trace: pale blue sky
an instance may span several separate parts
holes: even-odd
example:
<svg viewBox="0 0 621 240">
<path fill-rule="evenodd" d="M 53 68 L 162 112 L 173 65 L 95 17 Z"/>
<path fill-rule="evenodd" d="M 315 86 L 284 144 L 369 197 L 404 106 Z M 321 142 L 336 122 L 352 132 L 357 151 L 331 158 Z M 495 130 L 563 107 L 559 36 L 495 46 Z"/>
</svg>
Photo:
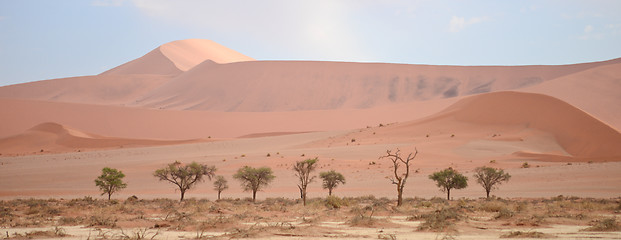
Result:
<svg viewBox="0 0 621 240">
<path fill-rule="evenodd" d="M 621 1 L 613 0 L 462 1 L 350 0 L 315 0 L 311 1 L 291 0 L 244 1 L 154 0 L 65 0 L 61 1 L 33 0 L 0 0 L 0 85 L 55 78 L 97 74 L 143 55 L 160 45 L 170 41 L 189 38 L 210 39 L 258 60 L 320 60 L 455 65 L 508 65 L 563 64 L 606 60 L 621 57 Z"/>
</svg>

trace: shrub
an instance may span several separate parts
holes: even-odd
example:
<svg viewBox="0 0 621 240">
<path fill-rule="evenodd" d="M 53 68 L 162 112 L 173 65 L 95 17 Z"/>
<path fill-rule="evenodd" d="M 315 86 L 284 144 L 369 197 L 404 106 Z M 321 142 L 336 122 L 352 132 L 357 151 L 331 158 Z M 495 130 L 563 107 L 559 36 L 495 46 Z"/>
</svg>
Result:
<svg viewBox="0 0 621 240">
<path fill-rule="evenodd" d="M 336 209 L 338 209 L 342 207 L 343 206 L 348 206 L 349 204 L 347 200 L 334 196 L 327 196 L 324 201 L 324 205 L 329 208 Z"/>
<path fill-rule="evenodd" d="M 551 237 L 550 235 L 542 233 L 543 232 L 531 231 L 526 232 L 518 231 L 511 231 L 510 233 L 504 234 L 499 237 L 504 238 L 547 238 Z"/>
<path fill-rule="evenodd" d="M 424 214 L 418 217 L 410 218 L 408 219 L 414 219 L 418 218 L 420 219 L 424 219 L 424 222 L 419 225 L 418 230 L 421 231 L 429 230 L 430 231 L 446 231 L 454 229 L 454 222 L 460 220 L 462 217 L 458 210 L 454 208 L 443 208 L 438 210 L 437 210 L 428 214 Z"/>
<path fill-rule="evenodd" d="M 615 218 L 608 218 L 606 219 L 596 220 L 592 226 L 582 230 L 585 231 L 619 231 L 621 230 L 621 226 L 617 223 Z"/>
<path fill-rule="evenodd" d="M 500 209 L 495 217 L 497 219 L 505 219 L 510 218 L 514 216 L 514 212 L 505 207 L 501 209 Z"/>
<path fill-rule="evenodd" d="M 531 166 L 528 162 L 524 162 L 521 167 L 524 168 L 530 168 Z"/>
</svg>

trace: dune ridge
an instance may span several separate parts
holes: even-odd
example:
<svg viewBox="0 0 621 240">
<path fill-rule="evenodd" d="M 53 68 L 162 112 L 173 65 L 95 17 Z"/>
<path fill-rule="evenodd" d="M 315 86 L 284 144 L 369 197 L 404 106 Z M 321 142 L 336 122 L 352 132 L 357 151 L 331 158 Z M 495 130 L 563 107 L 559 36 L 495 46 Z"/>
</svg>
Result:
<svg viewBox="0 0 621 240">
<path fill-rule="evenodd" d="M 214 42 L 210 40 L 200 39 L 188 39 L 184 40 L 179 40 L 167 43 L 160 46 L 143 56 L 104 72 L 100 75 L 144 74 L 177 75 L 192 68 L 204 61 L 209 60 L 218 63 L 228 63 L 244 61 L 254 61 L 254 59 Z"/>
</svg>

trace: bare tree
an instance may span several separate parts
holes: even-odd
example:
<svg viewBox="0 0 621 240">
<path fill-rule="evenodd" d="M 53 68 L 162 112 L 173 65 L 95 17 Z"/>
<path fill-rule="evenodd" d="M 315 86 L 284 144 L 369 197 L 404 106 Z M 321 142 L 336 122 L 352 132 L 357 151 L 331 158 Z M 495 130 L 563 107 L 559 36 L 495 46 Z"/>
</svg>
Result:
<svg viewBox="0 0 621 240">
<path fill-rule="evenodd" d="M 415 147 L 415 152 L 409 154 L 404 160 L 399 149 L 394 153 L 390 150 L 386 150 L 386 155 L 380 157 L 379 159 L 383 159 L 386 158 L 390 160 L 393 164 L 393 172 L 394 176 L 389 178 L 392 184 L 396 185 L 398 195 L 397 206 L 401 206 L 403 201 L 403 190 L 409 175 L 410 163 L 411 165 L 412 161 L 416 156 L 418 152 Z M 399 171 L 399 167 L 403 164 L 405 167 L 405 171 Z"/>
<path fill-rule="evenodd" d="M 347 183 L 343 175 L 333 170 L 326 172 L 321 172 L 320 174 L 320 178 L 322 178 L 323 182 L 323 183 L 322 187 L 329 190 L 329 196 L 333 195 L 332 194 L 333 189 L 337 187 L 339 184 L 343 184 Z"/>
<path fill-rule="evenodd" d="M 218 200 L 220 200 L 221 192 L 229 188 L 228 183 L 228 182 L 224 176 L 216 176 L 216 180 L 214 182 L 214 191 L 215 189 L 218 193 L 217 201 Z"/>
<path fill-rule="evenodd" d="M 313 182 L 316 176 L 310 176 L 311 172 L 315 170 L 316 166 L 315 165 L 318 161 L 318 157 L 313 159 L 307 159 L 303 161 L 299 161 L 293 166 L 293 170 L 297 173 L 295 175 L 298 177 L 299 181 L 298 187 L 300 191 L 302 200 L 303 200 L 303 205 L 306 206 L 307 191 L 307 187 L 309 183 Z"/>
<path fill-rule="evenodd" d="M 175 184 L 179 189 L 181 193 L 180 201 L 183 201 L 184 197 L 186 191 L 191 189 L 196 183 L 204 181 L 204 175 L 210 180 L 215 176 L 216 166 L 209 166 L 192 162 L 191 164 L 185 165 L 177 161 L 170 164 L 165 168 L 159 169 L 155 171 L 153 175 L 161 181 L 166 181 Z"/>
<path fill-rule="evenodd" d="M 475 173 L 474 177 L 476 178 L 478 183 L 483 186 L 486 192 L 486 196 L 489 200 L 491 190 L 496 189 L 495 185 L 503 184 L 501 182 L 507 182 L 512 177 L 507 173 L 505 173 L 503 169 L 498 169 L 482 166 L 484 167 L 479 167 L 475 169 Z"/>
</svg>

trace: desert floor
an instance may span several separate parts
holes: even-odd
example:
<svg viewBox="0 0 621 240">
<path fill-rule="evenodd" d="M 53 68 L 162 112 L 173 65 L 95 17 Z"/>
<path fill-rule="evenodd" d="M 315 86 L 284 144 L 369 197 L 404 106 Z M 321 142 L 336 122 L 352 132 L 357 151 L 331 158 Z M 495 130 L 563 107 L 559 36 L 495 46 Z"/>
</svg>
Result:
<svg viewBox="0 0 621 240">
<path fill-rule="evenodd" d="M 439 198 L 425 199 L 408 197 L 400 208 L 390 199 L 368 196 L 353 198 L 341 198 L 335 197 L 310 199 L 305 207 L 300 201 L 281 198 L 271 198 L 255 203 L 245 200 L 226 199 L 219 201 L 188 199 L 181 203 L 170 199 L 111 201 L 94 199 L 89 197 L 67 200 L 39 200 L 33 199 L 0 201 L 2 219 L 0 223 L 2 234 L 1 239 L 21 239 L 44 238 L 67 239 L 313 239 L 488 239 L 508 238 L 611 239 L 621 238 L 621 227 L 617 220 L 621 212 L 621 199 L 587 199 L 561 196 L 545 199 L 486 199 L 472 200 L 464 199 L 449 201 Z"/>
</svg>

